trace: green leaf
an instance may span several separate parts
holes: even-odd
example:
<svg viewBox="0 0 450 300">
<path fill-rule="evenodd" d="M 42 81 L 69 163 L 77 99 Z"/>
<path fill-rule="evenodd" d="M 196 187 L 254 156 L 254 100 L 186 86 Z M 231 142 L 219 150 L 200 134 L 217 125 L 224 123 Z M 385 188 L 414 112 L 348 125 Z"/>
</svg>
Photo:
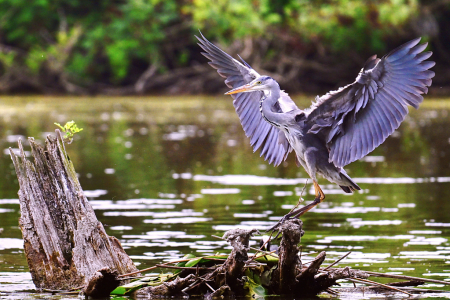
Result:
<svg viewBox="0 0 450 300">
<path fill-rule="evenodd" d="M 243 285 L 245 289 L 248 289 L 248 296 L 252 298 L 253 299 L 258 299 L 263 298 L 265 297 L 267 293 L 265 288 L 261 285 L 260 277 L 249 269 L 248 268 L 245 272 L 245 275 L 247 276 L 243 276 L 244 285 Z"/>
<path fill-rule="evenodd" d="M 120 286 L 113 290 L 110 294 L 113 295 L 126 295 L 131 293 L 141 288 L 148 286 L 148 282 L 146 282 L 143 280 L 138 280 L 125 285 Z"/>
<path fill-rule="evenodd" d="M 171 274 L 161 274 L 157 276 L 149 276 L 129 283 L 118 287 L 109 294 L 114 295 L 128 295 L 137 290 L 148 286 L 155 286 L 159 285 L 168 280 L 174 277 L 174 275 L 170 273 Z"/>
<path fill-rule="evenodd" d="M 201 257 L 197 257 L 199 258 L 192 259 L 186 263 L 186 267 L 193 267 L 200 263 L 201 261 L 202 263 L 203 258 Z"/>
<path fill-rule="evenodd" d="M 276 254 L 272 254 L 272 255 L 267 255 L 256 258 L 255 260 L 262 263 L 266 263 L 271 265 L 274 264 L 278 264 L 278 260 L 279 261 L 278 257 L 274 257 L 273 255 L 277 256 Z"/>
<path fill-rule="evenodd" d="M 74 121 L 73 120 L 68 122 L 63 126 L 62 126 L 58 123 L 53 123 L 56 125 L 61 129 L 63 133 L 65 133 L 64 139 L 71 139 L 74 135 L 74 134 L 79 132 L 83 130 L 83 128 L 78 128 L 78 127 Z"/>
<path fill-rule="evenodd" d="M 110 293 L 112 295 L 125 295 L 127 293 L 127 289 L 123 286 L 119 286 Z"/>
<path fill-rule="evenodd" d="M 177 263 L 177 266 L 182 267 L 192 267 L 209 262 L 213 259 L 225 259 L 228 257 L 225 255 L 219 255 L 203 257 L 197 257 L 191 254 L 189 254 L 182 257 L 185 259 L 190 259 L 189 261 Z M 183 270 L 176 270 L 173 274 L 177 274 Z"/>
<path fill-rule="evenodd" d="M 176 264 L 176 266 L 181 267 L 185 267 L 188 262 L 189 261 L 183 261 L 185 262 L 180 262 Z M 188 254 L 184 256 L 183 259 L 187 259 L 196 258 L 196 256 L 192 254 Z M 179 269 L 174 271 L 174 275 L 179 273 L 183 270 Z"/>
<path fill-rule="evenodd" d="M 275 265 L 273 267 L 268 270 L 264 271 L 261 276 L 260 279 L 262 285 L 265 286 L 269 286 L 269 284 L 270 284 L 273 272 L 277 269 L 277 267 L 279 266 Z"/>
</svg>

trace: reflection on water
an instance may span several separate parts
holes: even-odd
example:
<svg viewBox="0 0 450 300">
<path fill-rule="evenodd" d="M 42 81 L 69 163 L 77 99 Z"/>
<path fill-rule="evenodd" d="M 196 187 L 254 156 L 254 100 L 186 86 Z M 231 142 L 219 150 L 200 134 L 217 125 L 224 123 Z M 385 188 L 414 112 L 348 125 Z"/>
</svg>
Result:
<svg viewBox="0 0 450 300">
<path fill-rule="evenodd" d="M 188 253 L 199 255 L 230 251 L 226 243 L 213 237 L 233 228 L 256 228 L 263 231 L 292 209 L 302 194 L 303 205 L 313 201 L 314 190 L 310 183 L 301 195 L 308 178 L 304 171 L 296 167 L 292 156 L 277 169 L 268 165 L 251 149 L 229 101 L 210 98 L 119 98 L 115 99 L 53 98 L 8 98 L 0 103 L 0 145 L 3 154 L 0 160 L 0 170 L 4 177 L 0 182 L 0 228 L 5 229 L 0 235 L 0 292 L 31 290 L 32 286 L 24 256 L 20 230 L 18 226 L 19 208 L 17 197 L 18 185 L 8 151 L 8 147 L 17 148 L 17 140 L 30 135 L 43 142 L 45 136 L 54 130 L 53 122 L 63 123 L 73 119 L 84 129 L 67 148 L 87 197 L 110 235 L 117 236 L 140 269 L 164 260 L 178 258 Z M 369 156 L 345 168 L 363 190 L 353 195 L 344 194 L 340 188 L 323 180 L 318 180 L 328 198 L 303 217 L 305 234 L 302 240 L 302 259 L 309 262 L 321 251 L 327 251 L 326 265 L 348 252 L 353 251 L 340 265 L 367 270 L 431 278 L 450 281 L 450 136 L 449 101 L 425 102 L 421 110 L 413 111 L 397 132 Z M 256 237 L 250 241 L 256 246 L 260 240 Z M 425 287 L 437 287 L 428 283 Z M 351 299 L 349 295 L 340 298 Z"/>
</svg>

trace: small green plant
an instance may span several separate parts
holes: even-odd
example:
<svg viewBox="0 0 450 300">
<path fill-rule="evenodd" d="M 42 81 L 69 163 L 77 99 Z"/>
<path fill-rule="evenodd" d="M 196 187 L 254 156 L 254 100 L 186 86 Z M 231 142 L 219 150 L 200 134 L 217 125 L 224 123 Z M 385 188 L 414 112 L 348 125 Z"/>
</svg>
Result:
<svg viewBox="0 0 450 300">
<path fill-rule="evenodd" d="M 73 120 L 68 122 L 63 126 L 62 126 L 58 123 L 53 123 L 58 126 L 65 135 L 63 136 L 64 140 L 68 141 L 69 145 L 72 142 L 74 134 L 79 132 L 83 130 L 83 128 L 78 128 L 78 127 L 74 121 Z"/>
</svg>

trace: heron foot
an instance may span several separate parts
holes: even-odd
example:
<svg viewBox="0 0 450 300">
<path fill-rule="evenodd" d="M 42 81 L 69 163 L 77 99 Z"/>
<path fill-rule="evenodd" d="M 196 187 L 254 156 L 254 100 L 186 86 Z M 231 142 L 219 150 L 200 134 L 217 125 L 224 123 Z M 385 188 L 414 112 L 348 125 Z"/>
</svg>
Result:
<svg viewBox="0 0 450 300">
<path fill-rule="evenodd" d="M 280 226 L 286 221 L 291 219 L 298 218 L 307 212 L 318 204 L 322 202 L 323 198 L 320 195 L 315 198 L 313 202 L 296 210 L 294 210 L 284 216 L 273 226 L 267 230 L 265 231 L 268 232 L 273 232 L 277 231 Z M 279 232 L 276 237 L 274 238 L 278 238 Z"/>
<path fill-rule="evenodd" d="M 278 231 L 279 228 L 283 223 L 292 218 L 288 213 L 287 215 L 283 216 L 275 225 L 266 230 L 266 232 L 270 232 L 274 233 L 274 232 Z M 275 237 L 275 239 L 278 238 L 279 234 L 279 231 Z"/>
</svg>

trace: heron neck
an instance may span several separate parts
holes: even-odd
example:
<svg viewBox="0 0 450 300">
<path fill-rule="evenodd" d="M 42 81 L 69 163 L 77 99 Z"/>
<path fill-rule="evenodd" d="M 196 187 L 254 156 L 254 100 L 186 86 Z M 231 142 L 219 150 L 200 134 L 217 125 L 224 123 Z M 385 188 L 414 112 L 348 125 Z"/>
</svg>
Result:
<svg viewBox="0 0 450 300">
<path fill-rule="evenodd" d="M 279 113 L 273 112 L 273 107 L 276 103 L 280 97 L 280 90 L 279 88 L 277 89 L 272 89 L 269 91 L 265 91 L 262 99 L 260 105 L 260 110 L 262 115 L 265 120 L 274 126 L 278 127 L 283 126 L 285 122 L 284 123 L 283 113 Z"/>
</svg>

